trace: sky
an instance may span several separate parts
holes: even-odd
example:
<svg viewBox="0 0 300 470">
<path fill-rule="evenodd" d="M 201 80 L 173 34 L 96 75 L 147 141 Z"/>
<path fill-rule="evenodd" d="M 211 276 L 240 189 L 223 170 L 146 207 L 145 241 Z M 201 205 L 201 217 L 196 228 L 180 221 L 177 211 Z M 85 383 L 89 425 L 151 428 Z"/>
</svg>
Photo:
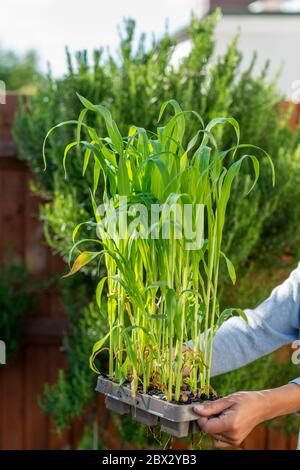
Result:
<svg viewBox="0 0 300 470">
<path fill-rule="evenodd" d="M 21 53 L 32 48 L 37 50 L 40 58 L 40 66 L 45 71 L 48 61 L 55 76 L 65 72 L 65 45 L 72 51 L 86 48 L 92 50 L 100 46 L 109 46 L 112 52 L 116 49 L 118 42 L 118 36 L 117 25 L 122 24 L 123 17 L 132 17 L 137 20 L 137 31 L 153 32 L 159 37 L 164 31 L 167 18 L 169 31 L 174 32 L 188 23 L 191 13 L 191 9 L 198 5 L 200 0 L 59 0 L 10 0 L 1 2 L 0 13 L 0 48 L 9 48 Z"/>
</svg>

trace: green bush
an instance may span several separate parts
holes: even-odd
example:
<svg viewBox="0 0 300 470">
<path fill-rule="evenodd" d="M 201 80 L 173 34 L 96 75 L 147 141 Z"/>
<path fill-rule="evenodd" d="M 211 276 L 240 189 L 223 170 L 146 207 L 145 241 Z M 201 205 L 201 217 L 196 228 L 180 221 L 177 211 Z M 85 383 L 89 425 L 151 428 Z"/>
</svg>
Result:
<svg viewBox="0 0 300 470">
<path fill-rule="evenodd" d="M 18 55 L 14 51 L 2 49 L 0 46 L 0 80 L 5 81 L 6 89 L 12 91 L 17 91 L 24 93 L 33 92 L 35 87 L 36 82 L 42 78 L 38 65 L 38 58 L 35 51 L 29 51 L 22 56 Z"/>
<path fill-rule="evenodd" d="M 43 410 L 47 413 L 51 414 L 56 423 L 57 429 L 59 431 L 68 426 L 72 418 L 81 416 L 83 407 L 91 402 L 94 397 L 95 377 L 89 368 L 87 358 L 94 343 L 103 333 L 103 320 L 99 318 L 98 312 L 94 305 L 91 304 L 84 308 L 81 314 L 77 314 L 77 321 L 72 324 L 71 332 L 65 335 L 64 342 L 64 348 L 68 362 L 68 369 L 66 373 L 62 368 L 59 372 L 57 383 L 51 386 L 47 384 L 45 385 L 44 396 L 40 403 Z"/>
<path fill-rule="evenodd" d="M 214 31 L 218 18 L 218 12 L 201 22 L 192 19 L 189 32 L 192 43 L 191 53 L 177 66 L 172 65 L 173 40 L 166 34 L 160 42 L 155 42 L 147 50 L 144 36 L 139 40 L 138 47 L 134 47 L 134 21 L 128 20 L 125 24 L 125 31 L 121 39 L 118 56 L 105 55 L 102 50 L 94 52 L 92 64 L 88 63 L 87 51 L 77 53 L 74 61 L 68 52 L 68 74 L 62 79 L 55 80 L 50 76 L 31 100 L 20 108 L 15 124 L 15 137 L 19 145 L 21 158 L 25 158 L 45 188 L 54 196 L 53 202 L 48 204 L 46 217 L 48 232 L 53 235 L 56 250 L 65 256 L 69 239 L 64 231 L 65 227 L 56 206 L 57 198 L 68 198 L 67 206 L 81 209 L 91 214 L 88 192 L 89 180 L 85 181 L 81 175 L 81 160 L 78 149 L 67 161 L 69 180 L 62 182 L 63 172 L 61 161 L 65 145 L 74 139 L 75 125 L 70 125 L 58 130 L 50 136 L 47 152 L 49 160 L 49 171 L 44 175 L 41 170 L 41 144 L 48 129 L 57 123 L 70 118 L 77 119 L 79 106 L 75 91 L 94 102 L 100 102 L 109 107 L 122 132 L 126 132 L 132 122 L 139 123 L 150 130 L 154 130 L 159 109 L 159 104 L 173 96 L 184 109 L 194 109 L 200 113 L 206 122 L 218 115 L 235 117 L 241 124 L 241 142 L 252 142 L 268 151 L 272 156 L 281 179 L 270 199 L 270 185 L 269 170 L 263 161 L 260 189 L 247 202 L 243 197 L 246 188 L 238 182 L 235 187 L 236 196 L 232 199 L 239 202 L 229 207 L 230 239 L 226 240 L 227 250 L 231 251 L 237 270 L 256 249 L 262 249 L 272 241 L 274 247 L 288 238 L 286 234 L 293 233 L 299 210 L 294 207 L 294 217 L 282 221 L 285 198 L 290 201 L 298 198 L 298 175 L 293 170 L 298 164 L 298 150 L 299 134 L 293 135 L 288 122 L 290 113 L 277 105 L 283 100 L 277 90 L 275 80 L 268 79 L 268 64 L 257 78 L 253 71 L 256 61 L 255 57 L 247 70 L 241 73 L 240 64 L 242 59 L 235 36 L 225 54 L 216 60 L 212 58 L 214 50 Z M 226 148 L 233 142 L 234 135 L 228 129 L 222 132 L 220 145 Z M 194 134 L 195 121 L 189 120 L 190 134 Z M 76 193 L 71 191 L 69 181 L 76 181 Z M 291 250 L 298 246 L 298 242 L 293 235 Z M 103 122 L 92 123 L 104 132 Z M 238 244 L 239 250 L 230 249 Z M 244 171 L 250 173 L 250 167 Z"/>
</svg>

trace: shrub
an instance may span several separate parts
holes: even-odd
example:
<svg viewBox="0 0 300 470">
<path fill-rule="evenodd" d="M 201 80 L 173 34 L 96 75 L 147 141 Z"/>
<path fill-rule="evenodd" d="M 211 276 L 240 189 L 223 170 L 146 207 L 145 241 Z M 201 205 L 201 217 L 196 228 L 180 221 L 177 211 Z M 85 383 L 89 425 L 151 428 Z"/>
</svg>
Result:
<svg viewBox="0 0 300 470">
<path fill-rule="evenodd" d="M 44 186 L 53 194 L 61 194 L 64 198 L 71 193 L 69 181 L 77 180 L 73 206 L 90 212 L 88 186 L 91 182 L 91 176 L 85 180 L 81 177 L 80 158 L 72 159 L 68 169 L 69 180 L 62 182 L 63 170 L 60 161 L 66 144 L 75 138 L 72 125 L 60 129 L 50 139 L 47 147 L 49 172 L 41 174 L 41 143 L 47 131 L 53 123 L 76 118 L 79 111 L 75 91 L 93 101 L 110 107 L 122 133 L 126 133 L 132 122 L 154 131 L 160 103 L 174 97 L 184 109 L 193 109 L 200 113 L 206 122 L 217 116 L 232 116 L 240 122 L 242 131 L 241 141 L 252 142 L 268 151 L 281 175 L 281 183 L 277 186 L 270 201 L 270 186 L 267 169 L 263 163 L 260 177 L 266 182 L 251 196 L 249 204 L 237 197 L 245 191 L 244 182 L 236 183 L 233 189 L 236 195 L 229 207 L 228 224 L 231 234 L 224 243 L 238 270 L 245 263 L 255 248 L 261 249 L 263 244 L 270 246 L 270 241 L 275 246 L 291 233 L 295 233 L 295 220 L 288 219 L 282 224 L 282 209 L 285 199 L 297 201 L 298 177 L 293 170 L 297 164 L 296 156 L 299 138 L 293 135 L 289 125 L 289 112 L 279 107 L 282 97 L 277 90 L 275 80 L 268 79 L 268 65 L 264 68 L 258 78 L 254 73 L 255 59 L 246 71 L 240 72 L 241 55 L 238 49 L 236 36 L 232 41 L 225 54 L 214 61 L 212 57 L 214 50 L 214 29 L 219 15 L 215 13 L 201 22 L 192 19 L 189 32 L 192 43 L 191 53 L 176 67 L 172 64 L 173 40 L 166 34 L 160 42 L 155 42 L 147 50 L 144 36 L 140 39 L 138 47 L 134 48 L 134 23 L 131 19 L 125 23 L 125 32 L 121 39 L 118 57 L 105 56 L 102 50 L 94 52 L 93 64 L 89 64 L 86 51 L 76 54 L 76 65 L 68 53 L 68 74 L 64 79 L 54 80 L 50 75 L 47 81 L 25 107 L 21 106 L 15 125 L 15 136 L 19 145 L 21 157 L 26 159 Z M 56 249 L 66 257 L 66 240 L 59 214 L 50 202 L 47 212 L 49 232 L 53 224 Z M 233 136 L 228 129 L 222 129 L 219 136 L 222 148 L 229 148 L 233 143 Z M 195 135 L 195 121 L 188 119 L 187 128 L 190 135 Z M 294 236 L 290 248 L 294 250 L 300 245 Z M 97 119 L 100 133 L 104 131 L 103 123 Z M 242 172 L 249 174 L 250 169 L 245 166 Z M 94 124 L 95 116 L 90 118 L 90 125 Z M 232 249 L 238 244 L 239 250 Z"/>
<path fill-rule="evenodd" d="M 87 358 L 94 343 L 104 332 L 106 327 L 105 323 L 98 313 L 98 309 L 92 302 L 84 308 L 75 302 L 77 308 L 74 312 L 74 297 L 71 305 L 69 299 L 64 298 L 70 308 L 69 315 L 71 323 L 71 328 L 69 332 L 65 334 L 63 345 L 65 350 L 68 362 L 68 369 L 66 373 L 62 368 L 59 372 L 57 383 L 53 385 L 46 385 L 44 391 L 44 397 L 39 399 L 40 406 L 44 411 L 52 416 L 56 423 L 56 427 L 59 432 L 69 425 L 71 419 L 80 416 L 84 406 L 89 404 L 92 400 L 94 396 L 94 375 L 91 371 L 88 364 Z M 84 288 L 80 290 L 84 293 Z M 70 295 L 65 291 L 65 295 Z M 86 301 L 86 297 L 84 297 L 84 302 Z"/>
<path fill-rule="evenodd" d="M 5 81 L 6 89 L 12 91 L 18 91 L 21 93 L 32 93 L 36 86 L 37 80 L 42 80 L 42 76 L 39 70 L 37 55 L 35 51 L 29 51 L 22 56 L 17 55 L 16 53 L 10 50 L 5 50 L 0 47 L 0 80 Z"/>
</svg>

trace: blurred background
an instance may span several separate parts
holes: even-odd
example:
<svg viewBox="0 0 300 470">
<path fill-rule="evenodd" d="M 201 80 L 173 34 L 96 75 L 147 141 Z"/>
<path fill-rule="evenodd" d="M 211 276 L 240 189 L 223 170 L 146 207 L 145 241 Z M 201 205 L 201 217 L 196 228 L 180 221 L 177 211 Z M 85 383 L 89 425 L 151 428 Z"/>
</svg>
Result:
<svg viewBox="0 0 300 470">
<path fill-rule="evenodd" d="M 73 154 L 68 163 L 69 178 L 65 180 L 61 163 L 64 147 L 75 135 L 71 126 L 60 129 L 48 140 L 48 171 L 43 173 L 42 146 L 47 130 L 58 122 L 77 118 L 80 107 L 75 92 L 108 106 L 124 133 L 132 123 L 154 130 L 162 101 L 174 98 L 186 109 L 196 109 L 207 121 L 217 116 L 233 116 L 241 123 L 241 140 L 263 147 L 272 155 L 277 171 L 277 185 L 272 190 L 268 166 L 262 162 L 259 188 L 247 198 L 243 198 L 250 183 L 250 168 L 243 169 L 249 176 L 244 183 L 236 183 L 226 228 L 225 249 L 236 266 L 238 281 L 234 289 L 222 279 L 222 305 L 245 308 L 257 306 L 299 261 L 300 243 L 299 221 L 300 213 L 300 53 L 300 0 L 265 0 L 250 2 L 246 0 L 153 0 L 149 2 L 112 0 L 108 2 L 96 0 L 11 0 L 1 3 L 0 55 L 0 339 L 6 342 L 6 364 L 0 365 L 0 449 L 126 449 L 159 447 L 165 438 L 131 422 L 131 418 L 112 415 L 106 411 L 103 400 L 93 392 L 97 377 L 89 370 L 88 359 L 93 343 L 106 331 L 94 301 L 95 269 L 90 268 L 74 278 L 63 280 L 72 232 L 77 222 L 91 218 L 88 185 L 81 175 L 80 155 Z M 286 348 L 244 368 L 214 380 L 214 387 L 221 395 L 243 389 L 253 390 L 282 385 L 300 373 L 290 360 L 290 348 Z M 245 440 L 244 449 L 295 449 L 300 418 L 290 416 L 260 426 Z M 218 138 L 222 145 L 230 145 L 233 136 L 223 129 Z M 187 440 L 173 440 L 173 448 L 187 448 L 192 444 Z M 211 445 L 204 437 L 198 445 L 208 449 Z M 191 121 L 188 126 L 192 134 L 195 124 Z"/>
</svg>

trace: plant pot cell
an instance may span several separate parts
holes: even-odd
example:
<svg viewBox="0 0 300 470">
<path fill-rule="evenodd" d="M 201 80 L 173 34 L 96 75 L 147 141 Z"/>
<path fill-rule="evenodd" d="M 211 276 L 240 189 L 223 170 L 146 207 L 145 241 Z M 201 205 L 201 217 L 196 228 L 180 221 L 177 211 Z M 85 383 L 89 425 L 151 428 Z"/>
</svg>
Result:
<svg viewBox="0 0 300 470">
<path fill-rule="evenodd" d="M 158 417 L 144 410 L 139 409 L 135 407 L 131 407 L 132 416 L 134 420 L 138 422 L 147 426 L 154 426 L 156 425 L 158 421 Z"/>
<path fill-rule="evenodd" d="M 178 422 L 167 420 L 163 418 L 160 419 L 161 431 L 162 431 L 167 433 L 175 437 L 181 438 L 182 437 L 187 437 L 189 434 L 190 426 L 190 422 L 188 421 L 182 422 Z"/>
<path fill-rule="evenodd" d="M 106 407 L 111 411 L 115 412 L 121 415 L 122 415 L 126 414 L 130 412 L 130 406 L 127 404 L 119 400 L 106 396 L 105 403 Z"/>
</svg>

